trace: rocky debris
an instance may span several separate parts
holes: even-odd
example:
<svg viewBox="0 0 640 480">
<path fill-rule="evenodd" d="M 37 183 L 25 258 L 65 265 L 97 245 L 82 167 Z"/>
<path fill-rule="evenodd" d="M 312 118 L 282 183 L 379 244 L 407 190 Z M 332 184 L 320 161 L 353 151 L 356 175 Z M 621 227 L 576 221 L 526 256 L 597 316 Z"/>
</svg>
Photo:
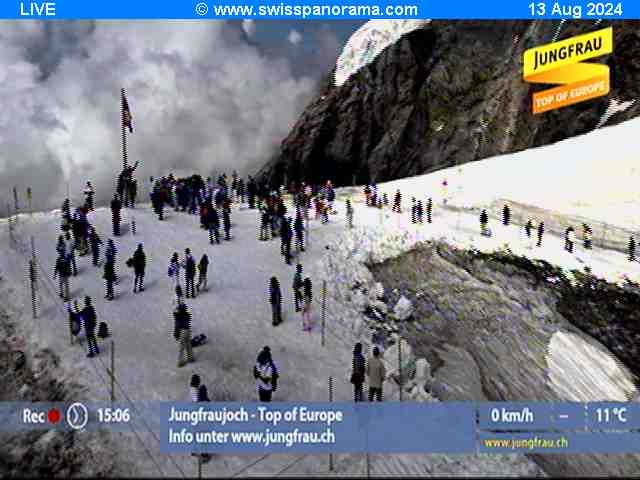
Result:
<svg viewBox="0 0 640 480">
<path fill-rule="evenodd" d="M 410 300 L 403 295 L 398 301 L 394 308 L 394 313 L 397 319 L 401 321 L 408 320 L 413 314 L 413 306 Z"/>
<path fill-rule="evenodd" d="M 557 268 L 545 262 L 534 261 L 500 252 L 488 254 L 459 250 L 445 244 L 437 242 L 422 245 L 400 257 L 370 267 L 376 281 L 381 281 L 391 289 L 428 291 L 429 295 L 413 298 L 416 322 L 399 324 L 402 337 L 408 340 L 416 356 L 427 358 L 433 369 L 434 382 L 429 392 L 441 400 L 540 401 L 619 401 L 638 396 L 637 382 L 638 358 L 629 345 L 639 327 L 637 306 L 640 302 L 636 293 L 576 271 L 570 278 Z M 631 475 L 640 468 L 640 454 L 605 455 L 584 454 L 580 455 L 529 455 L 548 474 L 554 476 Z M 428 323 L 428 330 L 419 330 L 414 324 Z M 548 283 L 548 278 L 556 278 L 555 283 Z"/>
<path fill-rule="evenodd" d="M 612 98 L 620 102 L 640 98 L 640 66 L 636 54 L 640 49 L 639 21 L 603 21 L 597 27 L 590 21 L 572 20 L 564 22 L 558 40 L 612 26 L 616 49 L 604 59 L 611 70 L 611 95 L 555 110 L 552 115 L 531 115 L 531 95 L 540 88 L 522 81 L 522 55 L 527 48 L 552 42 L 558 24 L 545 21 L 441 21 L 437 20 L 407 34 L 379 54 L 374 61 L 362 68 L 340 87 L 334 85 L 334 72 L 329 73 L 314 99 L 309 104 L 283 142 L 280 150 L 261 170 L 278 186 L 286 175 L 289 181 L 302 179 L 318 183 L 330 177 L 336 185 L 364 184 L 370 180 L 381 182 L 429 172 L 485 158 L 545 145 L 588 132 L 597 127 Z M 640 112 L 640 101 L 611 117 L 606 124 L 611 125 L 636 117 Z"/>
</svg>

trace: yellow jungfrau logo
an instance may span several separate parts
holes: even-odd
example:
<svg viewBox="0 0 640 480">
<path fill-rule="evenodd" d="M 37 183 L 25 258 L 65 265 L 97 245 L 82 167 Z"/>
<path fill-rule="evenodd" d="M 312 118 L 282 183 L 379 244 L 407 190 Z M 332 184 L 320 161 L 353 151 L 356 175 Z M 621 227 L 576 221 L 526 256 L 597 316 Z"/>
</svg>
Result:
<svg viewBox="0 0 640 480">
<path fill-rule="evenodd" d="M 526 82 L 533 83 L 540 83 L 561 84 L 562 86 L 535 93 L 533 97 L 533 114 L 540 113 L 602 96 L 609 93 L 609 67 L 605 65 L 579 62 L 611 53 L 613 49 L 613 38 L 612 27 L 601 30 L 533 48 L 524 52 L 523 63 L 523 77 Z"/>
</svg>

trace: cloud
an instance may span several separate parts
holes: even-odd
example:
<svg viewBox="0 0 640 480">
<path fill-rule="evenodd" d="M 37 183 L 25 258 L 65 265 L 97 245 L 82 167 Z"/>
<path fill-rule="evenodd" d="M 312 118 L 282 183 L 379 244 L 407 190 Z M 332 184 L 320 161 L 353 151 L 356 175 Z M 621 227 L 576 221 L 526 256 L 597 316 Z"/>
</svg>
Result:
<svg viewBox="0 0 640 480">
<path fill-rule="evenodd" d="M 297 45 L 302 41 L 303 37 L 301 33 L 294 29 L 292 29 L 289 33 L 288 37 L 288 41 L 293 45 Z"/>
<path fill-rule="evenodd" d="M 252 19 L 244 19 L 242 22 L 242 28 L 247 36 L 247 37 L 251 38 L 255 35 L 256 29 L 256 25 L 254 20 Z"/>
<path fill-rule="evenodd" d="M 9 201 L 13 184 L 22 192 L 29 186 L 33 187 L 35 208 L 59 207 L 69 180 L 73 199 L 80 200 L 84 183 L 90 179 L 96 187 L 98 201 L 106 201 L 113 193 L 115 176 L 121 167 L 119 92 L 125 86 L 133 116 L 134 133 L 128 136 L 128 155 L 131 162 L 142 161 L 137 173 L 140 181 L 175 170 L 208 174 L 236 169 L 243 174 L 251 173 L 272 155 L 312 92 L 314 83 L 310 78 L 293 79 L 288 62 L 269 60 L 231 34 L 225 22 L 73 22 L 74 27 L 52 26 L 53 22 L 0 22 L 0 96 L 4 100 L 0 113 L 0 200 Z"/>
</svg>

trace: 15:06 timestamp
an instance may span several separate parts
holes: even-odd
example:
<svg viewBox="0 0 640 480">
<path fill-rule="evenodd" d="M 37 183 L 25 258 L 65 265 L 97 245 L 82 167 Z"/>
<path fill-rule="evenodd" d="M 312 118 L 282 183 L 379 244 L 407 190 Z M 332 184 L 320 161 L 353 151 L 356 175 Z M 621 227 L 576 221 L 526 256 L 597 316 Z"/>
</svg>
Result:
<svg viewBox="0 0 640 480">
<path fill-rule="evenodd" d="M 113 408 L 108 407 L 104 408 L 97 408 L 97 415 L 99 423 L 126 423 L 130 421 L 130 413 L 128 408 Z"/>
</svg>

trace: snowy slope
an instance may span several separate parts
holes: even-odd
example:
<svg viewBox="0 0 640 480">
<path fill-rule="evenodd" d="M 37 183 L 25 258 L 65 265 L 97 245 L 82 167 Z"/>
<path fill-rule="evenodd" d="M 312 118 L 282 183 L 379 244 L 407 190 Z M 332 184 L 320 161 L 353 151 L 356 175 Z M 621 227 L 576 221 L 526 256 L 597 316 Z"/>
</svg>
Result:
<svg viewBox="0 0 640 480">
<path fill-rule="evenodd" d="M 547 235 L 542 249 L 532 249 L 523 240 L 517 227 L 495 228 L 494 238 L 479 237 L 477 216 L 440 209 L 438 193 L 433 194 L 436 203 L 433 225 L 411 226 L 408 213 L 399 215 L 362 206 L 360 194 L 354 196 L 356 230 L 346 232 L 343 202 L 337 202 L 338 213 L 327 226 L 311 220 L 310 245 L 301 258 L 306 273 L 314 280 L 314 297 L 319 301 L 322 278 L 329 282 L 326 347 L 320 344 L 318 301 L 314 313 L 316 327 L 312 333 L 302 332 L 300 319 L 293 311 L 290 286 L 294 270 L 279 257 L 279 242 L 257 242 L 257 211 L 234 210 L 233 241 L 210 247 L 196 217 L 170 212 L 166 222 L 158 222 L 147 206 L 125 211 L 125 222 L 135 215 L 138 235 L 127 232 L 117 240 L 120 281 L 115 302 L 105 302 L 101 271 L 90 266 L 88 257 L 79 259 L 80 276 L 71 279 L 73 296 L 92 295 L 100 319 L 109 322 L 116 343 L 118 380 L 132 399 L 187 399 L 187 383 L 192 372 L 200 372 L 213 400 L 242 400 L 256 398 L 250 370 L 259 348 L 270 344 L 283 375 L 277 400 L 327 400 L 329 375 L 334 378 L 334 400 L 350 400 L 352 393 L 348 378 L 352 345 L 356 341 L 370 342 L 354 307 L 345 300 L 352 282 L 372 280 L 363 262 L 384 260 L 410 249 L 416 242 L 439 237 L 461 247 L 492 251 L 508 243 L 514 252 L 545 259 L 569 269 L 590 265 L 595 274 L 619 281 L 623 274 L 639 280 L 640 265 L 628 263 L 622 253 L 596 249 L 586 256 L 579 246 L 574 256 L 563 251 L 561 239 Z M 445 172 L 402 180 L 379 186 L 391 195 L 399 186 L 405 193 L 405 208 L 413 191 L 423 199 L 430 192 L 439 192 L 443 176 L 449 179 L 451 203 L 476 205 L 498 196 L 567 211 L 585 211 L 609 218 L 609 208 L 637 200 L 637 191 L 621 187 L 634 172 L 631 144 L 640 123 L 633 121 L 548 147 L 468 165 Z M 104 370 L 100 380 L 79 346 L 69 346 L 65 319 L 47 281 L 40 282 L 41 316 L 31 321 L 24 258 L 10 245 L 5 223 L 0 230 L 0 275 L 9 282 L 2 282 L 2 295 L 29 334 L 29 339 L 47 345 L 60 354 L 64 366 L 90 387 L 89 398 L 108 399 Z M 171 299 L 173 295 L 166 274 L 167 260 L 173 251 L 183 252 L 189 246 L 197 258 L 206 251 L 212 261 L 209 277 L 210 290 L 188 303 L 194 317 L 194 333 L 205 332 L 211 343 L 196 350 L 196 364 L 180 370 L 175 367 L 177 347 L 172 337 Z M 415 457 L 380 457 L 377 461 L 379 472 L 401 474 L 413 471 L 467 473 L 471 461 L 477 474 L 493 474 L 503 467 L 505 474 L 526 471 L 530 466 L 522 456 L 455 459 L 424 455 Z M 571 338 L 562 338 L 549 348 L 562 373 L 558 388 L 572 398 L 591 399 L 619 398 L 618 378 L 625 375 L 610 362 L 605 351 L 583 353 L 582 357 L 608 369 L 595 387 L 574 388 L 583 370 L 562 358 L 571 352 Z M 29 237 L 34 236 L 40 262 L 51 275 L 59 225 L 58 212 L 20 216 L 17 229 L 26 253 Z M 132 274 L 122 265 L 140 240 L 144 242 L 149 260 L 146 292 L 132 295 Z M 271 326 L 266 284 L 272 274 L 280 279 L 285 300 L 284 323 L 275 329 Z M 270 456 L 244 471 L 253 474 L 277 474 L 298 459 L 295 455 Z M 257 458 L 227 456 L 213 459 L 204 469 L 230 476 Z M 195 465 L 190 457 L 156 455 L 166 475 L 195 474 Z M 148 475 L 159 474 L 134 436 L 122 436 L 122 445 Z M 290 474 L 326 472 L 326 457 L 308 456 L 286 471 Z M 110 213 L 101 208 L 89 218 L 105 239 L 110 231 Z M 340 463 L 343 472 L 361 472 L 363 458 L 345 456 Z M 572 182 L 571 166 L 586 169 L 581 182 Z M 388 398 L 397 398 L 397 388 L 388 383 L 384 389 Z M 604 156 L 611 142 L 615 142 L 616 158 Z M 148 433 L 142 437 L 157 451 L 157 441 Z M 593 185 L 598 186 L 597 201 L 582 205 L 594 198 Z M 568 182 L 560 192 L 551 187 L 564 182 Z M 616 221 L 627 222 L 625 214 L 616 216 Z M 104 347 L 102 359 L 107 359 L 108 346 Z"/>
</svg>

